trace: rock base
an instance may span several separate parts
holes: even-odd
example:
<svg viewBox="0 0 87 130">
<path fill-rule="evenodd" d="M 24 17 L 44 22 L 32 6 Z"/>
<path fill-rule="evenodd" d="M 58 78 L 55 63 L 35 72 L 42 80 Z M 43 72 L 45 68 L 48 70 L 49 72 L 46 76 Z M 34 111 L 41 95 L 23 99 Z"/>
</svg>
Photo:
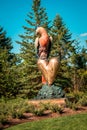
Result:
<svg viewBox="0 0 87 130">
<path fill-rule="evenodd" d="M 36 98 L 34 99 L 51 99 L 60 98 L 64 98 L 65 96 L 65 95 L 64 91 L 61 89 L 62 88 L 54 85 L 49 86 L 47 85 L 43 85 L 39 92 L 38 93 Z"/>
</svg>

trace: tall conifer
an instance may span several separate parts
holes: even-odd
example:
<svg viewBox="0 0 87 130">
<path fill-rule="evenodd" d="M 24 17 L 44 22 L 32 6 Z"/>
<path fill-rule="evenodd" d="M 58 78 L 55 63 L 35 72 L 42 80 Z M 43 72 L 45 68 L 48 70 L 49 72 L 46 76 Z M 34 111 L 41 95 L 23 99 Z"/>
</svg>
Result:
<svg viewBox="0 0 87 130">
<path fill-rule="evenodd" d="M 42 26 L 46 28 L 48 31 L 49 27 L 48 25 L 49 23 L 48 18 L 46 12 L 45 13 L 45 8 L 41 7 L 41 0 L 33 0 L 32 8 L 31 12 L 28 13 L 27 18 L 26 20 L 27 24 L 26 26 L 23 26 L 24 30 L 25 30 L 23 35 L 19 35 L 21 39 L 21 41 L 17 41 L 21 46 L 20 56 L 22 60 L 21 66 L 23 77 L 21 82 L 23 83 L 22 89 L 21 92 L 23 94 L 29 98 L 33 96 L 35 96 L 35 95 L 42 85 L 41 84 L 41 75 L 39 71 L 38 70 L 37 65 L 37 61 L 35 49 L 34 44 L 36 35 L 35 32 L 37 26 Z"/>
<path fill-rule="evenodd" d="M 13 72 L 12 67 L 13 66 L 16 64 L 16 55 L 13 53 L 11 51 L 13 47 L 12 46 L 12 42 L 10 38 L 6 36 L 6 33 L 0 25 L 0 96 L 9 97 L 16 94 L 17 92 L 16 83 L 14 79 L 15 76 Z"/>
<path fill-rule="evenodd" d="M 69 30 L 64 23 L 64 22 L 60 15 L 56 15 L 55 19 L 54 19 L 51 31 L 53 39 L 53 45 L 51 55 L 54 56 L 58 56 L 58 59 L 59 57 L 61 63 L 60 67 L 60 71 L 58 71 L 58 75 L 56 79 L 56 84 L 58 84 L 64 87 L 67 86 L 71 85 L 70 84 L 69 73 L 70 66 L 69 68 L 69 61 L 73 51 L 75 51 L 75 49 L 73 45 L 74 41 L 74 40 L 71 39 L 72 34 L 71 34 Z"/>
</svg>

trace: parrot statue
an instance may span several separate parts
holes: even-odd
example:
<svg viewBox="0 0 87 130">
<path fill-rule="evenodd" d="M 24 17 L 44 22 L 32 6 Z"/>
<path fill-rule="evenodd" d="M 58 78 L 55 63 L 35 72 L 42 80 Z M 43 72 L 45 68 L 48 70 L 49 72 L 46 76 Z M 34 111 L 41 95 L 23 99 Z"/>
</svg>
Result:
<svg viewBox="0 0 87 130">
<path fill-rule="evenodd" d="M 36 30 L 36 35 L 38 35 L 38 36 L 35 41 L 35 48 L 37 52 L 36 52 L 39 58 L 42 59 L 47 59 L 49 56 L 51 50 L 52 42 L 52 37 L 48 35 L 47 30 L 46 32 L 45 28 L 41 27 L 38 27 Z"/>
<path fill-rule="evenodd" d="M 43 60 L 47 60 L 47 59 L 49 56 L 51 50 L 52 42 L 52 37 L 48 35 L 48 34 L 45 28 L 41 27 L 38 27 L 36 30 L 36 35 L 39 37 L 36 37 L 35 42 L 35 47 L 38 58 Z M 44 76 L 42 74 L 42 83 L 45 84 L 46 84 L 47 81 L 46 80 Z"/>
</svg>

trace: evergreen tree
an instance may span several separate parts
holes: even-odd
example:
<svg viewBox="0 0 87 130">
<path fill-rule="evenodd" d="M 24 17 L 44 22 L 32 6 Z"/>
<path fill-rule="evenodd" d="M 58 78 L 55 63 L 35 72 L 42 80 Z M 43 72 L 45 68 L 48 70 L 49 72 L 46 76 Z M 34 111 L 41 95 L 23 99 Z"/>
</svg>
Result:
<svg viewBox="0 0 87 130">
<path fill-rule="evenodd" d="M 72 45 L 74 41 L 75 40 L 71 40 L 71 37 L 72 35 L 69 30 L 64 23 L 60 15 L 56 15 L 55 19 L 54 19 L 51 31 L 53 37 L 53 41 L 52 54 L 54 56 L 60 56 L 61 60 L 63 59 L 63 60 L 68 58 L 73 53 L 70 53 L 74 51 L 74 46 Z"/>
<path fill-rule="evenodd" d="M 70 78 L 69 77 L 69 69 L 70 71 L 69 61 L 73 51 L 75 51 L 75 49 L 73 45 L 74 41 L 75 40 L 71 40 L 71 34 L 70 32 L 64 23 L 61 17 L 59 16 L 61 15 L 56 15 L 55 19 L 54 19 L 51 31 L 53 39 L 53 45 L 52 49 L 51 56 L 58 56 L 58 59 L 59 57 L 61 63 L 60 68 L 60 72 L 58 69 L 58 74 L 56 80 L 56 84 L 64 87 L 66 86 L 70 86 L 71 82 Z"/>
<path fill-rule="evenodd" d="M 0 96 L 9 97 L 16 94 L 17 90 L 16 92 L 17 89 L 15 89 L 16 85 L 15 87 L 14 77 L 15 77 L 13 72 L 12 74 L 12 66 L 16 64 L 16 58 L 15 53 L 14 55 L 11 51 L 13 47 L 12 48 L 12 43 L 10 38 L 6 36 L 6 32 L 4 31 L 2 27 L 0 27 Z"/>
<path fill-rule="evenodd" d="M 73 54 L 71 58 L 72 65 L 71 68 L 71 72 L 73 87 L 74 91 L 77 92 L 80 90 L 86 90 L 87 92 L 87 83 L 86 85 L 87 77 L 86 79 L 87 71 L 86 73 L 87 69 L 86 71 L 87 67 L 86 69 L 87 63 L 87 54 L 86 53 L 87 49 L 84 48 L 84 47 L 80 49 L 79 50 L 79 46 L 74 54 L 73 52 Z"/>
<path fill-rule="evenodd" d="M 23 83 L 21 93 L 25 96 L 29 98 L 33 97 L 38 91 L 38 89 L 40 89 L 42 85 L 41 82 L 41 75 L 39 71 L 38 72 L 37 61 L 35 50 L 34 44 L 36 35 L 35 34 L 35 30 L 36 26 L 42 26 L 46 28 L 48 31 L 49 27 L 48 24 L 49 24 L 47 15 L 45 11 L 45 8 L 41 7 L 41 0 L 33 0 L 32 9 L 32 11 L 28 13 L 28 16 L 27 20 L 26 18 L 27 26 L 23 26 L 23 27 L 25 31 L 23 35 L 18 35 L 21 37 L 21 41 L 17 41 L 21 46 L 21 51 L 20 56 L 22 61 L 21 66 L 22 73 L 23 77 L 21 81 Z"/>
</svg>

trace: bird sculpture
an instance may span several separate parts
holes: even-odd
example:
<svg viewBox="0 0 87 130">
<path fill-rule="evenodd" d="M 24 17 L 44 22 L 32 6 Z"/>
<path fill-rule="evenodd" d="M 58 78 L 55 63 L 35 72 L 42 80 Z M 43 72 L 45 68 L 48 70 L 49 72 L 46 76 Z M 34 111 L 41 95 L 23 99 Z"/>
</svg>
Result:
<svg viewBox="0 0 87 130">
<path fill-rule="evenodd" d="M 52 37 L 48 35 L 48 34 L 45 28 L 41 27 L 38 27 L 36 30 L 36 34 L 37 36 L 35 42 L 35 47 L 38 58 L 37 65 L 38 63 L 38 68 L 41 70 L 42 74 L 42 83 L 45 84 L 49 84 L 47 85 L 51 86 L 54 80 L 57 73 L 57 69 L 59 68 L 59 64 L 58 59 L 57 57 L 52 58 L 49 60 L 48 60 L 51 49 L 52 43 Z"/>
</svg>

